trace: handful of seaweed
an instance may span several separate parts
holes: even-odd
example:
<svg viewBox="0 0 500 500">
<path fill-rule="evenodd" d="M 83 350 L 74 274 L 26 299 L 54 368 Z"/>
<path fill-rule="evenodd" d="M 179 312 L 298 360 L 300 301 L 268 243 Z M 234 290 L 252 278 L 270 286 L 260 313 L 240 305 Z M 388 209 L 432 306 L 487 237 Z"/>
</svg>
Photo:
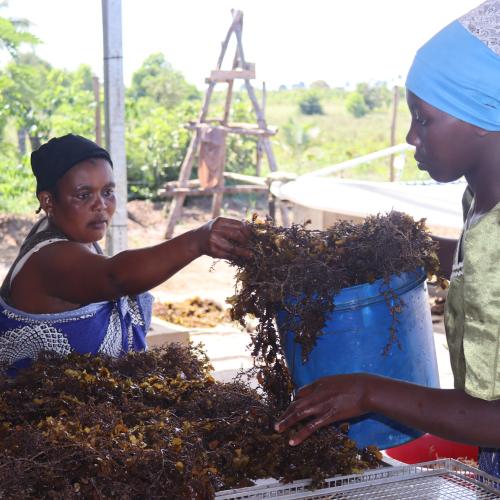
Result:
<svg viewBox="0 0 500 500">
<path fill-rule="evenodd" d="M 272 428 L 280 410 L 269 400 L 241 382 L 217 383 L 210 375 L 211 368 L 203 351 L 199 348 L 171 344 L 164 348 L 117 358 L 72 354 L 64 358 L 45 353 L 29 368 L 21 371 L 15 379 L 0 376 L 0 497 L 5 498 L 99 499 L 104 498 L 134 499 L 147 498 L 210 499 L 221 489 L 252 485 L 255 479 L 273 477 L 288 481 L 300 478 L 311 478 L 316 486 L 327 476 L 357 472 L 379 464 L 379 453 L 374 449 L 357 450 L 353 441 L 333 428 L 324 429 L 298 447 L 288 446 L 289 436 L 277 434 Z"/>
<path fill-rule="evenodd" d="M 415 271 L 421 267 L 430 275 L 437 275 L 439 271 L 436 245 L 426 231 L 424 219 L 416 221 L 404 213 L 393 211 L 385 215 L 368 216 L 361 224 L 340 221 L 325 231 L 309 230 L 303 225 L 293 225 L 289 228 L 275 227 L 270 219 L 260 220 L 255 216 L 251 224 L 252 234 L 249 246 L 254 253 L 251 259 L 236 261 L 236 294 L 226 300 L 231 305 L 230 316 L 244 326 L 247 314 L 253 315 L 260 321 L 252 337 L 253 354 L 264 390 L 274 395 L 277 405 L 284 408 L 289 403 L 292 387 L 275 323 L 278 311 L 285 309 L 292 321 L 284 330 L 293 330 L 296 341 L 301 344 L 304 360 L 308 356 L 324 326 L 326 317 L 334 308 L 334 296 L 343 288 L 382 279 L 386 286 L 381 289 L 393 318 L 388 338 L 387 351 L 397 340 L 397 316 L 404 304 L 388 285 L 391 275 Z"/>
</svg>

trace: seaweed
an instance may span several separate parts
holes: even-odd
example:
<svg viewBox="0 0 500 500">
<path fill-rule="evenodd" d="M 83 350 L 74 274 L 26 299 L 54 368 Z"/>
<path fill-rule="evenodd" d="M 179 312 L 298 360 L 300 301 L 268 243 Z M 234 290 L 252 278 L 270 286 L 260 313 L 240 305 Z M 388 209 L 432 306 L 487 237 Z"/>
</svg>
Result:
<svg viewBox="0 0 500 500">
<path fill-rule="evenodd" d="M 352 473 L 379 465 L 380 456 L 375 448 L 357 450 L 354 442 L 333 427 L 321 431 L 301 446 L 289 447 L 289 436 L 276 433 L 273 425 L 280 412 L 271 400 L 242 382 L 219 383 L 211 376 L 211 367 L 201 347 L 170 344 L 162 348 L 140 353 L 131 353 L 119 358 L 74 354 L 64 357 L 45 352 L 28 368 L 20 371 L 16 379 L 0 376 L 0 485 L 2 498 L 102 499 L 185 498 L 211 499 L 218 490 L 252 485 L 256 479 L 273 477 L 285 481 L 311 477 L 315 487 L 327 476 Z"/>
<path fill-rule="evenodd" d="M 290 403 L 294 387 L 286 366 L 281 338 L 275 321 L 280 312 L 287 312 L 280 331 L 292 331 L 296 342 L 301 345 L 303 361 L 307 359 L 323 329 L 327 316 L 334 310 L 336 294 L 343 288 L 382 280 L 381 290 L 393 319 L 388 334 L 386 354 L 397 341 L 398 316 L 405 304 L 389 285 L 391 276 L 423 269 L 429 277 L 439 275 L 439 265 L 436 244 L 427 232 L 424 219 L 416 221 L 404 213 L 392 211 L 384 215 L 380 214 L 367 217 L 362 223 L 339 221 L 325 231 L 307 229 L 307 225 L 294 224 L 289 228 L 275 226 L 270 218 L 264 219 L 253 216 L 249 246 L 253 253 L 252 258 L 236 260 L 233 264 L 236 268 L 236 293 L 227 299 L 232 319 L 245 326 L 249 314 L 256 317 L 258 322 L 255 332 L 251 334 L 251 346 L 255 364 L 254 369 L 265 392 L 283 409 Z M 438 281 L 444 285 L 444 279 Z"/>
</svg>

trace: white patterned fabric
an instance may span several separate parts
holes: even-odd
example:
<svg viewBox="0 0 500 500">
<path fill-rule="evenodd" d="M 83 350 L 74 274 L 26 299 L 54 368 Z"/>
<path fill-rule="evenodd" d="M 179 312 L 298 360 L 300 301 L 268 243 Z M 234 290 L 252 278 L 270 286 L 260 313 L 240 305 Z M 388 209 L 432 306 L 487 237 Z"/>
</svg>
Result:
<svg viewBox="0 0 500 500">
<path fill-rule="evenodd" d="M 35 359 L 40 351 L 51 351 L 62 355 L 66 355 L 70 353 L 71 347 L 64 334 L 46 323 L 41 323 L 34 325 L 27 324 L 21 327 L 12 329 L 5 332 L 0 338 L 0 363 L 9 365 L 26 358 Z"/>
<path fill-rule="evenodd" d="M 116 309 L 112 312 L 103 342 L 99 348 L 98 352 L 107 355 L 114 357 L 118 357 L 123 352 L 122 343 L 122 330 L 120 316 Z M 126 345 L 129 345 L 128 340 Z"/>
<path fill-rule="evenodd" d="M 494 52 L 500 56 L 500 0 L 487 0 L 474 9 L 457 20 L 473 35 L 480 40 Z"/>
<path fill-rule="evenodd" d="M 129 297 L 127 297 L 127 301 L 128 313 L 130 317 L 130 323 L 128 329 L 128 345 L 131 346 L 133 345 L 133 335 L 134 327 L 144 327 L 144 321 L 143 316 L 140 309 L 137 301 L 133 300 Z"/>
</svg>

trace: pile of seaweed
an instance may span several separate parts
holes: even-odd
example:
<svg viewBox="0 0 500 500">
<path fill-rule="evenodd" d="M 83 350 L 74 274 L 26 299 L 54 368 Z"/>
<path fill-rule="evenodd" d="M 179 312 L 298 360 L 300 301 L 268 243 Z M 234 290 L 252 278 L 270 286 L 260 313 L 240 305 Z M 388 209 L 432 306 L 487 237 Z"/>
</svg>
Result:
<svg viewBox="0 0 500 500">
<path fill-rule="evenodd" d="M 343 288 L 381 280 L 380 292 L 385 298 L 393 318 L 388 337 L 386 352 L 397 342 L 398 314 L 405 304 L 389 285 L 391 276 L 423 269 L 430 277 L 439 273 L 436 244 L 427 232 L 424 219 L 416 221 L 404 213 L 393 211 L 383 215 L 368 216 L 361 224 L 341 220 L 325 231 L 310 230 L 304 225 L 293 225 L 289 228 L 275 226 L 271 219 L 264 220 L 254 217 L 251 226 L 252 234 L 249 246 L 253 252 L 253 258 L 236 261 L 236 294 L 226 300 L 231 306 L 231 317 L 245 326 L 247 315 L 255 316 L 259 323 L 252 337 L 253 354 L 257 370 L 266 390 L 275 397 L 277 405 L 284 407 L 291 401 L 292 385 L 285 362 L 275 319 L 279 311 L 286 311 L 287 320 L 283 323 L 283 331 L 293 331 L 296 341 L 301 344 L 303 359 L 306 360 L 324 326 L 327 315 L 334 310 L 335 295 Z"/>
<path fill-rule="evenodd" d="M 198 297 L 194 297 L 178 302 L 155 302 L 153 305 L 153 314 L 163 320 L 189 328 L 209 328 L 214 327 L 220 324 L 229 322 L 230 318 L 226 311 L 215 301 Z"/>
<path fill-rule="evenodd" d="M 286 481 L 311 477 L 315 486 L 326 476 L 357 472 L 379 464 L 379 455 L 376 449 L 357 450 L 354 442 L 332 427 L 322 430 L 297 448 L 288 446 L 289 436 L 275 433 L 273 426 L 280 411 L 273 402 L 241 382 L 219 383 L 212 378 L 208 361 L 200 347 L 188 347 L 172 344 L 158 350 L 129 354 L 121 358 L 71 354 L 67 357 L 45 354 L 15 378 L 0 377 L 0 489 L 2 498 L 100 499 L 105 498 L 135 499 L 152 498 L 198 499 L 213 498 L 217 490 L 252 485 L 256 479 L 272 477 Z"/>
</svg>

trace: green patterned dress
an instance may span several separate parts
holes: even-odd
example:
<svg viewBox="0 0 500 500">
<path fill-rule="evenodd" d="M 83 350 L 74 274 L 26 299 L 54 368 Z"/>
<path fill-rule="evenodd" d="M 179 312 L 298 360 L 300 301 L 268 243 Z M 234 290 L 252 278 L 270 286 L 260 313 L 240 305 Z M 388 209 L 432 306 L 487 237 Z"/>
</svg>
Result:
<svg viewBox="0 0 500 500">
<path fill-rule="evenodd" d="M 463 232 L 456 249 L 445 313 L 445 324 L 455 387 L 474 397 L 489 401 L 500 399 L 500 268 L 499 264 L 500 250 L 500 203 L 478 219 L 470 221 L 469 215 L 474 202 L 469 188 L 464 195 L 464 210 L 465 220 Z M 480 468 L 486 472 L 500 477 L 499 450 L 481 448 L 479 458 Z"/>
</svg>

